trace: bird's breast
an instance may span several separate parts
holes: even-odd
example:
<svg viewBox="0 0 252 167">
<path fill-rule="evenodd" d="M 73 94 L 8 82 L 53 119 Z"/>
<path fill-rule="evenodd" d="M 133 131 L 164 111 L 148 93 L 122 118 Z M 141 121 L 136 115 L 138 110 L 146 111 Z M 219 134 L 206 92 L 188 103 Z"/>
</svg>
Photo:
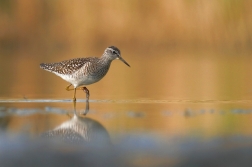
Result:
<svg viewBox="0 0 252 167">
<path fill-rule="evenodd" d="M 77 84 L 78 86 L 83 85 L 87 85 L 92 84 L 99 81 L 100 80 L 106 75 L 109 69 L 110 65 L 110 64 L 108 65 L 101 65 L 98 67 L 90 65 L 91 66 L 83 66 L 81 70 L 77 71 L 73 76 L 73 79 L 74 77 L 76 82 L 77 80 Z"/>
</svg>

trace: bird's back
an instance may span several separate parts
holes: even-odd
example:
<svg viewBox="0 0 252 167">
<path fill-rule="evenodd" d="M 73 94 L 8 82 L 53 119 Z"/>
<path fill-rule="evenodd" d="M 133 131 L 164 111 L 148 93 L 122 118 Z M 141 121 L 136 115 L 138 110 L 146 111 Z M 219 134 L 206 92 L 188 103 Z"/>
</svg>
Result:
<svg viewBox="0 0 252 167">
<path fill-rule="evenodd" d="M 50 72 L 54 72 L 52 73 L 67 75 L 75 73 L 77 71 L 87 63 L 91 63 L 95 61 L 99 58 L 91 57 L 87 58 L 78 58 L 67 60 L 61 62 L 55 63 L 41 63 L 39 67 Z"/>
</svg>

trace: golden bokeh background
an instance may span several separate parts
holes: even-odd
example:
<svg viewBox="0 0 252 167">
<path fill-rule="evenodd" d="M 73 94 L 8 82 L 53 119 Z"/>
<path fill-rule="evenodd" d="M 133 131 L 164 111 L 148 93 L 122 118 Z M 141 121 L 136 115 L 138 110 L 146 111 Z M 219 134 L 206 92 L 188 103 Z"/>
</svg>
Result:
<svg viewBox="0 0 252 167">
<path fill-rule="evenodd" d="M 251 71 L 252 17 L 251 7 L 252 2 L 248 0 L 221 0 L 205 1 L 195 0 L 191 1 L 183 0 L 173 1 L 169 0 L 153 1 L 141 1 L 137 0 L 123 1 L 108 0 L 104 1 L 88 1 L 76 0 L 72 1 L 46 0 L 24 0 L 20 1 L 10 0 L 1 0 L 0 5 L 0 52 L 1 66 L 0 75 L 2 76 L 0 93 L 1 97 L 34 98 L 68 98 L 71 93 L 64 90 L 67 83 L 54 75 L 39 69 L 39 62 L 54 62 L 77 57 L 100 56 L 106 47 L 113 45 L 119 47 L 125 60 L 132 66 L 129 68 L 120 62 L 113 62 L 111 69 L 105 78 L 98 83 L 90 86 L 92 98 L 110 98 L 129 99 L 134 98 L 187 99 L 235 99 L 251 97 Z M 78 95 L 82 99 L 85 95 Z"/>
</svg>

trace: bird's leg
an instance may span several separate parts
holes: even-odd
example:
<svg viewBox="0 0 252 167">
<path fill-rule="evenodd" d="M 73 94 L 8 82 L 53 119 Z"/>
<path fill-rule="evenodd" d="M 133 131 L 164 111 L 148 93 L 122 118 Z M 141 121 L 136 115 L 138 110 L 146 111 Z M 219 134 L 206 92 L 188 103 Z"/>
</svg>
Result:
<svg viewBox="0 0 252 167">
<path fill-rule="evenodd" d="M 78 88 L 74 88 L 74 98 L 73 102 L 74 110 L 74 115 L 77 115 L 76 108 L 76 100 L 75 96 L 76 90 L 82 90 L 86 92 L 86 98 L 87 96 L 86 101 L 86 108 L 84 113 L 82 114 L 85 115 L 89 112 L 89 90 L 85 87 L 80 87 Z"/>
<path fill-rule="evenodd" d="M 88 102 L 89 98 L 90 94 L 89 95 L 89 90 L 85 87 L 81 87 L 83 91 L 85 91 L 86 95 L 86 99 Z"/>
<path fill-rule="evenodd" d="M 89 95 L 90 97 L 89 90 L 85 87 L 71 88 L 69 88 L 73 85 L 71 84 L 67 86 L 66 89 L 68 91 L 70 91 L 74 90 L 74 94 L 73 101 L 77 102 L 76 101 L 76 96 L 75 98 L 76 92 L 76 90 L 81 90 L 85 91 L 86 95 L 86 99 L 89 100 Z"/>
<path fill-rule="evenodd" d="M 75 104 L 76 100 L 76 88 L 74 88 L 74 94 L 73 101 Z"/>
<path fill-rule="evenodd" d="M 76 102 L 76 88 L 69 88 L 73 85 L 71 84 L 67 86 L 66 89 L 68 91 L 70 91 L 74 90 L 74 94 L 73 101 Z"/>
<path fill-rule="evenodd" d="M 67 86 L 66 89 L 68 91 L 75 90 L 73 88 L 69 88 L 73 85 L 71 84 Z"/>
</svg>

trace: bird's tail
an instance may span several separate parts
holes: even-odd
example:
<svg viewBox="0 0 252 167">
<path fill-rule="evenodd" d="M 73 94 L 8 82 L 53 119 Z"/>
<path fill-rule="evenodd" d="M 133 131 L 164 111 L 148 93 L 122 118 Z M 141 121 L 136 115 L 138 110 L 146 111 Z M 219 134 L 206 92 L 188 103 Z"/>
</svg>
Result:
<svg viewBox="0 0 252 167">
<path fill-rule="evenodd" d="M 50 63 L 41 63 L 40 65 L 40 69 L 41 68 L 48 71 L 52 71 L 53 67 Z"/>
</svg>

